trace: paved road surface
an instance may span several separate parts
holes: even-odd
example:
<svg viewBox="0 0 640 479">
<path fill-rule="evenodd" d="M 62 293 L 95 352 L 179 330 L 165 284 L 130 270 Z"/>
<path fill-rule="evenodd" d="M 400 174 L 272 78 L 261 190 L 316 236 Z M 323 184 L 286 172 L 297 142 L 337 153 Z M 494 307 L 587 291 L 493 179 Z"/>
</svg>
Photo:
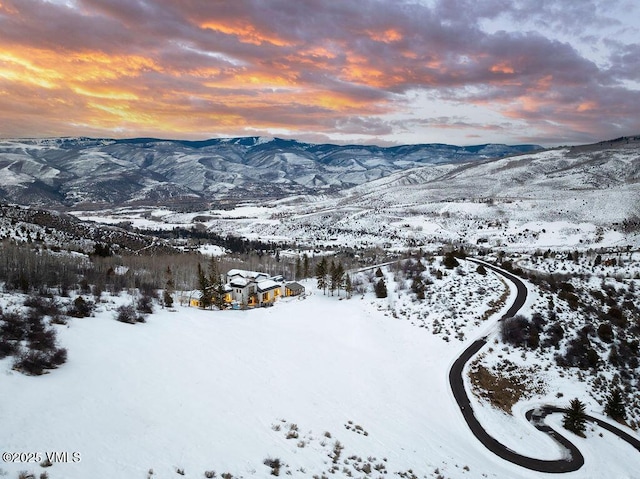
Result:
<svg viewBox="0 0 640 479">
<path fill-rule="evenodd" d="M 544 423 L 544 419 L 548 414 L 564 412 L 564 409 L 552 406 L 544 406 L 530 410 L 526 414 L 526 418 L 539 430 L 547 434 L 555 440 L 562 450 L 561 458 L 556 460 L 543 460 L 530 457 L 517 453 L 495 439 L 485 430 L 475 416 L 468 396 L 464 386 L 463 371 L 466 364 L 486 343 L 486 337 L 478 340 L 471 344 L 454 363 L 450 371 L 449 380 L 453 394 L 467 424 L 474 435 L 485 447 L 500 457 L 519 466 L 539 472 L 552 473 L 561 473 L 577 471 L 584 465 L 584 459 L 578 448 L 565 437 Z M 519 278 L 512 274 L 488 264 L 477 260 L 469 259 L 474 262 L 479 263 L 503 276 L 514 284 L 517 290 L 517 295 L 512 305 L 500 320 L 514 316 L 526 302 L 527 290 L 524 284 Z M 587 420 L 601 426 L 627 442 L 640 451 L 640 440 L 605 421 L 586 415 Z"/>
</svg>

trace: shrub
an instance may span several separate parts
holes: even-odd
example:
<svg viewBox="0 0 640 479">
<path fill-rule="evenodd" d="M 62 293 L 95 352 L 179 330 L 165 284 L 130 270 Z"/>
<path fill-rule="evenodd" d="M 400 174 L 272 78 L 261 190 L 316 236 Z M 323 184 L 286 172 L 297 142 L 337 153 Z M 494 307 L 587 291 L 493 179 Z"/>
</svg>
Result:
<svg viewBox="0 0 640 479">
<path fill-rule="evenodd" d="M 343 448 L 344 450 L 344 447 L 339 441 L 335 441 L 332 453 L 332 460 L 334 464 L 338 464 Z"/>
<path fill-rule="evenodd" d="M 50 358 L 50 362 L 51 366 L 55 367 L 59 366 L 63 364 L 67 361 L 67 352 L 66 348 L 57 348 L 53 353 Z"/>
<path fill-rule="evenodd" d="M 582 369 L 587 369 L 596 367 L 600 359 L 598 353 L 593 349 L 587 336 L 582 331 L 577 336 L 568 342 L 566 352 L 564 358 L 564 364 Z"/>
<path fill-rule="evenodd" d="M 543 343 L 543 346 L 549 346 L 558 347 L 560 342 L 564 336 L 564 329 L 559 322 L 554 322 L 548 327 L 546 331 L 547 337 Z"/>
<path fill-rule="evenodd" d="M 24 305 L 31 308 L 39 313 L 43 316 L 52 316 L 57 315 L 61 313 L 61 308 L 59 303 L 53 298 L 47 298 L 42 296 L 36 295 L 31 295 L 24 300 Z"/>
<path fill-rule="evenodd" d="M 134 307 L 130 305 L 120 305 L 116 310 L 116 320 L 125 323 L 130 324 L 134 324 L 137 322 L 144 322 L 144 318 L 142 316 L 138 316 Z"/>
<path fill-rule="evenodd" d="M 73 305 L 68 306 L 67 313 L 69 316 L 81 318 L 84 317 L 89 317 L 93 311 L 95 307 L 94 303 L 90 301 L 86 301 L 83 297 L 79 296 L 74 300 Z"/>
<path fill-rule="evenodd" d="M 521 346 L 525 344 L 529 335 L 530 325 L 528 319 L 521 315 L 516 315 L 518 316 L 503 319 L 501 323 L 501 334 L 503 342 L 517 346 Z"/>
<path fill-rule="evenodd" d="M 613 341 L 613 329 L 610 323 L 603 323 L 598 326 L 597 332 L 598 336 L 603 342 L 610 343 Z"/>
<path fill-rule="evenodd" d="M 6 340 L 16 341 L 20 341 L 27 338 L 28 328 L 26 318 L 18 312 L 10 312 L 8 313 L 3 313 L 0 317 L 1 322 L 0 325 L 0 337 Z"/>
<path fill-rule="evenodd" d="M 29 347 L 33 350 L 43 351 L 47 351 L 55 349 L 56 337 L 55 330 L 51 329 L 46 329 L 43 327 L 31 330 L 28 335 Z"/>
<path fill-rule="evenodd" d="M 14 354 L 18 351 L 18 343 L 10 340 L 6 339 L 0 337 L 0 359 L 5 358 Z"/>
<path fill-rule="evenodd" d="M 452 269 L 460 265 L 456 258 L 454 252 L 450 252 L 445 254 L 443 261 L 443 265 L 448 269 Z"/>
<path fill-rule="evenodd" d="M 271 468 L 271 475 L 275 476 L 279 476 L 281 466 L 282 466 L 280 459 L 278 458 L 272 459 L 274 458 L 268 458 L 263 461 L 263 462 L 266 466 Z"/>
<path fill-rule="evenodd" d="M 28 350 L 20 353 L 14 360 L 13 369 L 20 371 L 28 375 L 42 375 L 45 368 L 49 367 L 49 358 L 47 354 L 41 351 Z"/>
<path fill-rule="evenodd" d="M 136 306 L 137 311 L 142 313 L 151 314 L 153 313 L 153 297 L 147 294 L 143 294 L 138 300 Z"/>
</svg>

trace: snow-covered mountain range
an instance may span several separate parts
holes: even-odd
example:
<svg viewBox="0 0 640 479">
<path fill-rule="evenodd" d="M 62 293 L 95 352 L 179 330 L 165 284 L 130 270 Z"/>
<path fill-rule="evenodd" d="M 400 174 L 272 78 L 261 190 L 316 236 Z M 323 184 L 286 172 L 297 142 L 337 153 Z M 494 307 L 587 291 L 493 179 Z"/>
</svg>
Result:
<svg viewBox="0 0 640 479">
<path fill-rule="evenodd" d="M 609 224 L 640 216 L 640 137 L 629 137 L 597 144 L 553 149 L 499 159 L 468 163 L 431 166 L 399 172 L 345 191 L 342 205 L 407 209 L 432 204 L 455 203 L 473 202 L 488 204 L 487 210 L 504 209 L 502 215 L 514 220 L 522 216 L 532 220 L 567 219 L 577 221 L 593 221 L 599 224 Z"/>
<path fill-rule="evenodd" d="M 123 140 L 72 138 L 0 141 L 0 199 L 23 204 L 59 207 L 93 204 L 110 205 L 137 204 L 172 204 L 192 208 L 215 199 L 275 198 L 295 194 L 331 192 L 365 183 L 404 170 L 430 164 L 449 164 L 500 157 L 540 149 L 534 145 L 511 146 L 490 144 L 463 147 L 440 144 L 413 145 L 392 147 L 310 144 L 274 138 L 248 137 L 199 141 L 162 140 L 143 138 Z"/>
</svg>

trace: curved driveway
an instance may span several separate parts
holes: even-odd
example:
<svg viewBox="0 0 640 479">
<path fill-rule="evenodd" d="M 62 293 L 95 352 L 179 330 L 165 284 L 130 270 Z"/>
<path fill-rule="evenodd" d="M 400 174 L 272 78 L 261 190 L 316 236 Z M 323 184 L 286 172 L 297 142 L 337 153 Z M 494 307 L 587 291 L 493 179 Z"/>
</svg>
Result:
<svg viewBox="0 0 640 479">
<path fill-rule="evenodd" d="M 526 414 L 526 418 L 539 430 L 547 434 L 557 442 L 563 451 L 561 459 L 553 460 L 542 460 L 522 455 L 510 449 L 491 436 L 482 426 L 474 414 L 470 401 L 464 386 L 463 371 L 466 364 L 486 343 L 486 336 L 471 344 L 454 363 L 450 371 L 449 380 L 453 394 L 467 424 L 474 435 L 485 447 L 500 457 L 519 466 L 539 472 L 552 473 L 572 472 L 581 468 L 584 463 L 584 459 L 578 448 L 566 438 L 544 423 L 544 417 L 551 413 L 564 412 L 564 409 L 551 406 L 545 406 L 530 410 Z M 501 275 L 513 283 L 517 290 L 517 295 L 512 305 L 500 320 L 514 316 L 526 302 L 527 290 L 523 282 L 514 275 L 484 262 L 468 258 L 468 260 L 483 265 Z M 594 417 L 586 415 L 586 419 L 597 424 L 618 436 L 640 451 L 640 440 L 606 422 Z"/>
</svg>

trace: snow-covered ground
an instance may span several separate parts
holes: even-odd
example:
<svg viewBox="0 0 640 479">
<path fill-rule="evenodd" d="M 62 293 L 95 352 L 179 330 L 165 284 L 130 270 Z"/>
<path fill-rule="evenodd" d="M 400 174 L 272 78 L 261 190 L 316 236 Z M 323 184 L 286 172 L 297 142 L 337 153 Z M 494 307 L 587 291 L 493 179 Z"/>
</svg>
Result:
<svg viewBox="0 0 640 479">
<path fill-rule="evenodd" d="M 100 211 L 77 211 L 72 214 L 82 219 L 114 224 L 126 222 L 140 229 L 171 229 L 175 227 L 192 228 L 196 224 L 218 234 L 238 236 L 265 241 L 295 243 L 301 246 L 343 248 L 348 247 L 398 249 L 420 246 L 434 250 L 442 244 L 457 242 L 510 251 L 530 251 L 552 249 L 616 248 L 629 246 L 640 247 L 640 235 L 636 232 L 624 232 L 616 222 L 621 220 L 616 217 L 606 217 L 601 211 L 610 211 L 610 204 L 627 204 L 637 197 L 637 192 L 629 190 L 607 196 L 585 193 L 578 198 L 567 195 L 549 199 L 539 198 L 496 199 L 489 202 L 478 199 L 444 200 L 425 196 L 421 190 L 393 191 L 389 194 L 360 198 L 356 196 L 341 199 L 331 198 L 299 197 L 289 203 L 283 200 L 261 205 L 245 204 L 229 210 L 208 210 L 189 213 L 179 213 L 164 209 L 124 208 Z"/>
<path fill-rule="evenodd" d="M 271 308 L 248 311 L 205 311 L 178 306 L 172 311 L 158 309 L 144 324 L 129 325 L 115 321 L 113 308 L 127 297 L 108 298 L 92 318 L 70 320 L 67 326 L 57 326 L 59 343 L 68 349 L 69 362 L 43 377 L 28 377 L 11 370 L 10 358 L 0 361 L 0 445 L 3 452 L 80 452 L 81 462 L 57 463 L 47 469 L 50 478 L 146 478 L 204 477 L 207 471 L 247 478 L 271 476 L 264 459 L 279 459 L 283 465 L 278 473 L 295 477 L 351 477 L 536 478 L 542 476 L 501 460 L 483 448 L 467 428 L 448 386 L 448 371 L 453 361 L 470 340 L 492 329 L 492 320 L 464 326 L 466 341 L 446 341 L 414 321 L 394 317 L 389 308 L 394 300 L 393 287 L 387 299 L 375 299 L 371 294 L 345 299 L 323 295 L 307 280 L 307 299 L 286 298 Z M 587 458 L 583 470 L 563 476 L 569 478 L 635 477 L 640 469 L 640 454 L 611 435 L 589 430 L 586 439 L 574 438 Z M 518 451 L 545 458 L 557 457 L 558 449 L 521 418 L 524 405 L 518 405 L 513 417 L 497 412 L 475 398 L 478 414 L 495 436 Z M 452 296 L 466 297 L 483 280 L 489 288 L 499 287 L 495 277 L 466 274 L 458 284 L 446 277 L 439 284 Z M 41 465 L 4 463 L 0 467 L 11 479 L 24 470 L 42 473 Z M 473 306 L 479 313 L 488 307 L 476 298 Z M 579 394 L 580 384 L 569 388 L 569 394 Z M 560 377 L 549 375 L 549 381 L 563 381 Z M 451 300 L 448 307 L 456 308 L 458 302 Z M 391 272 L 384 272 L 391 283 Z"/>
</svg>

